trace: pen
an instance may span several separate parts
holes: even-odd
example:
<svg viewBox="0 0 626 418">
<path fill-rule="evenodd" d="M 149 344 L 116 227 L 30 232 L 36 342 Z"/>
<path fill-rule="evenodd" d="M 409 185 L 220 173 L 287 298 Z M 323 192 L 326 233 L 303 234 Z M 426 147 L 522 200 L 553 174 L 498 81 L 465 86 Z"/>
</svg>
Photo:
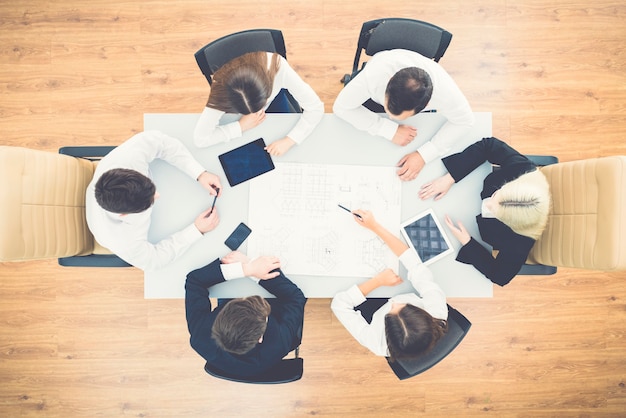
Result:
<svg viewBox="0 0 626 418">
<path fill-rule="evenodd" d="M 205 217 L 209 217 L 212 213 L 216 203 L 216 200 L 220 190 L 218 187 L 214 186 L 212 186 L 216 192 L 211 208 L 209 212 Z"/>
<path fill-rule="evenodd" d="M 361 215 L 354 213 L 349 209 L 345 207 L 340 204 L 338 204 L 339 207 L 343 209 L 352 214 L 360 219 L 362 219 Z"/>
</svg>

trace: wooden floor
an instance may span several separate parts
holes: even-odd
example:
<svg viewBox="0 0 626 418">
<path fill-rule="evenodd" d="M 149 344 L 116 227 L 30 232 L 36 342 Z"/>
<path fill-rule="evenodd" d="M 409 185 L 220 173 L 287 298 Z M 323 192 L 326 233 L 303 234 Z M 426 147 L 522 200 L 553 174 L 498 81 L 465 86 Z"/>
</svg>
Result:
<svg viewBox="0 0 626 418">
<path fill-rule="evenodd" d="M 85 417 L 97 416 L 174 417 L 427 416 L 458 417 L 485 415 L 496 417 L 626 416 L 626 274 L 561 269 L 551 277 L 518 277 L 505 288 L 496 288 L 492 299 L 452 299 L 448 301 L 474 322 L 466 339 L 447 359 L 422 375 L 400 383 L 383 360 L 362 349 L 333 317 L 325 298 L 307 302 L 302 355 L 305 359 L 305 375 L 300 382 L 277 386 L 240 385 L 213 379 L 204 373 L 202 359 L 189 347 L 182 300 L 144 300 L 142 274 L 139 270 L 62 268 L 53 261 L 0 264 L 0 416 Z M 272 0 L 80 1 L 4 0 L 0 2 L 0 143 L 52 151 L 63 145 L 119 144 L 142 129 L 142 114 L 148 112 L 200 112 L 207 98 L 207 85 L 192 56 L 205 43 L 225 34 L 253 27 L 280 27 L 286 38 L 289 61 L 322 97 L 328 113 L 341 86 L 339 79 L 351 66 L 361 22 L 380 17 L 412 17 L 438 24 L 455 34 L 442 63 L 465 93 L 475 111 L 493 111 L 494 134 L 525 153 L 553 153 L 563 161 L 626 153 L 626 6 L 623 1 L 507 0 L 471 0 L 386 2 L 371 0 Z"/>
</svg>

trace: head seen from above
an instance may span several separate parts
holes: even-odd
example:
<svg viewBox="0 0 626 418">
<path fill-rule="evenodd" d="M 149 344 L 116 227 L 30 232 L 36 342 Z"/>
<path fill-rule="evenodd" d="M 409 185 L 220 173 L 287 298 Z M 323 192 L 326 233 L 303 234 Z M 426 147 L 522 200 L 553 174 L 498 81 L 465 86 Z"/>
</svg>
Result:
<svg viewBox="0 0 626 418">
<path fill-rule="evenodd" d="M 394 74 L 387 84 L 385 95 L 385 111 L 392 119 L 399 120 L 403 120 L 418 113 L 423 110 L 431 99 L 433 87 L 430 76 L 422 69 L 415 67 L 409 67 L 401 70 Z"/>
<path fill-rule="evenodd" d="M 516 233 L 536 239 L 540 237 L 547 224 L 551 198 L 548 182 L 544 174 L 538 169 L 531 172 L 524 174 L 516 179 L 503 185 L 493 196 L 492 211 L 496 218 L 508 226 Z"/>
<path fill-rule="evenodd" d="M 391 310 L 385 317 L 385 331 L 390 358 L 391 360 L 400 359 L 409 359 L 418 357 L 430 351 L 440 339 L 447 331 L 447 321 L 434 318 L 427 312 L 420 308 L 410 304 L 406 304 Z"/>
<path fill-rule="evenodd" d="M 226 113 L 241 114 L 245 115 L 258 112 L 264 108 L 273 90 L 274 78 L 279 68 L 279 54 L 273 54 L 268 69 L 268 57 L 267 52 L 252 52 L 233 59 L 217 70 L 213 76 L 213 81 L 207 107 L 220 110 Z"/>
<path fill-rule="evenodd" d="M 268 302 L 260 296 L 252 296 L 230 300 L 221 310 L 216 317 L 212 329 L 212 337 L 220 348 L 228 352 L 239 355 L 245 354 L 252 350 L 262 339 L 267 327 L 267 323 L 271 308 Z"/>
<path fill-rule="evenodd" d="M 140 213 L 151 207 L 154 202 L 156 195 L 156 187 L 150 178 L 134 170 L 118 168 L 107 171 L 97 180 L 95 187 L 95 197 L 98 204 L 104 209 L 110 212 L 122 214 Z"/>
</svg>

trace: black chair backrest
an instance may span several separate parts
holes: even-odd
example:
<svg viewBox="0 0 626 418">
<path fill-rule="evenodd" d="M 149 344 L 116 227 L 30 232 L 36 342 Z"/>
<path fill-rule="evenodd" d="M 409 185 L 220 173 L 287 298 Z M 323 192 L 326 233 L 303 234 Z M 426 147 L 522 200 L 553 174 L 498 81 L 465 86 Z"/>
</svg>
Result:
<svg viewBox="0 0 626 418">
<path fill-rule="evenodd" d="M 453 351 L 463 339 L 471 327 L 471 322 L 455 309 L 448 305 L 448 331 L 430 352 L 414 360 L 397 360 L 393 362 L 388 360 L 389 365 L 400 380 L 406 379 L 421 373 L 427 370 L 435 365 Z"/>
<path fill-rule="evenodd" d="M 220 370 L 207 363 L 204 368 L 206 372 L 212 376 L 223 379 L 241 383 L 264 384 L 278 384 L 291 382 L 299 380 L 303 374 L 303 358 L 298 357 L 294 358 L 284 359 L 269 370 L 261 374 L 249 377 L 239 377 Z"/>
<path fill-rule="evenodd" d="M 212 75 L 222 66 L 231 60 L 247 53 L 261 51 L 280 53 L 286 60 L 286 51 L 283 34 L 280 30 L 270 29 L 253 29 L 227 35 L 211 42 L 199 50 L 194 55 L 197 63 L 209 83 L 212 83 Z"/>
<path fill-rule="evenodd" d="M 435 25 L 418 20 L 401 18 L 385 18 L 365 22 L 362 26 L 353 67 L 353 73 L 357 71 L 362 50 L 366 51 L 367 55 L 371 56 L 380 51 L 395 49 L 404 49 L 417 52 L 438 62 L 445 52 L 450 43 L 452 37 L 451 33 Z"/>
</svg>

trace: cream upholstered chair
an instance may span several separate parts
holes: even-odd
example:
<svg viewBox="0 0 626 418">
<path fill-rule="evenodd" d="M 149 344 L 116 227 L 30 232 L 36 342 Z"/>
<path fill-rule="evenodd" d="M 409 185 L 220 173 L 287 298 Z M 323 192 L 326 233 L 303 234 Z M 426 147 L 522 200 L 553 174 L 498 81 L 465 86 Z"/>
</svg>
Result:
<svg viewBox="0 0 626 418">
<path fill-rule="evenodd" d="M 532 249 L 526 265 L 519 274 L 541 274 L 534 271 L 535 265 L 571 267 L 607 271 L 626 270 L 626 156 L 612 156 L 606 157 L 561 163 L 541 167 L 549 182 L 552 196 L 552 206 L 547 227 L 543 234 Z"/>
<path fill-rule="evenodd" d="M 127 266 L 129 265 L 96 243 L 87 226 L 85 210 L 85 191 L 93 176 L 98 159 L 110 151 L 114 147 L 68 147 L 60 149 L 60 153 L 72 153 L 77 156 L 58 154 L 18 147 L 0 146 L 0 261 L 19 261 L 58 258 L 61 265 L 74 266 Z"/>
</svg>

